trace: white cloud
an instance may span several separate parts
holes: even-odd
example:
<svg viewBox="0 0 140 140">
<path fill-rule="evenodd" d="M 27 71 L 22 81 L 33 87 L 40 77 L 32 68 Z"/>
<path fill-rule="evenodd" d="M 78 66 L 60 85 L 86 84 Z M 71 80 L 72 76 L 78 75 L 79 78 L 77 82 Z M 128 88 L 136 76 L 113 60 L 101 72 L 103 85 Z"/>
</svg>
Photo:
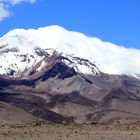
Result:
<svg viewBox="0 0 140 140">
<path fill-rule="evenodd" d="M 1 21 L 5 18 L 10 15 L 9 11 L 8 11 L 3 3 L 0 3 L 0 21 Z"/>
<path fill-rule="evenodd" d="M 13 5 L 15 5 L 23 2 L 27 2 L 32 3 L 36 2 L 36 0 L 7 0 L 7 2 Z"/>
<path fill-rule="evenodd" d="M 0 21 L 4 20 L 6 17 L 10 16 L 10 10 L 9 9 L 14 6 L 21 3 L 26 2 L 30 3 L 34 3 L 38 0 L 0 0 Z"/>
</svg>

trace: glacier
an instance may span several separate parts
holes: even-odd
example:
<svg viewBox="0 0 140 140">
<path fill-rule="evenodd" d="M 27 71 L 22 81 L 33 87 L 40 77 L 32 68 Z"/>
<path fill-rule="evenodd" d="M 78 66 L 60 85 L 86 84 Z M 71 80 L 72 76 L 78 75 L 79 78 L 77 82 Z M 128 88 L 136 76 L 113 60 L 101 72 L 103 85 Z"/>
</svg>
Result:
<svg viewBox="0 0 140 140">
<path fill-rule="evenodd" d="M 103 41 L 95 37 L 89 37 L 81 33 L 73 31 L 69 31 L 62 27 L 55 25 L 43 27 L 36 29 L 15 29 L 10 31 L 5 35 L 0 38 L 0 60 L 1 58 L 0 74 L 5 74 L 7 71 L 7 66 L 12 67 L 10 68 L 16 70 L 21 71 L 31 67 L 40 61 L 43 60 L 44 56 L 39 56 L 35 53 L 35 49 L 40 48 L 47 51 L 51 54 L 55 50 L 62 54 L 63 56 L 68 57 L 77 57 L 88 60 L 97 66 L 100 71 L 104 73 L 110 74 L 123 75 L 128 75 L 136 77 L 140 77 L 140 50 L 132 48 L 128 48 L 121 46 L 115 45 L 115 44 Z M 16 55 L 22 55 L 26 54 L 28 59 L 29 57 L 31 62 L 22 62 Z M 93 74 L 88 69 L 81 65 L 79 67 L 82 73 Z M 8 50 L 12 50 L 17 48 L 17 51 L 5 51 Z M 17 66 L 11 66 L 16 65 Z"/>
</svg>

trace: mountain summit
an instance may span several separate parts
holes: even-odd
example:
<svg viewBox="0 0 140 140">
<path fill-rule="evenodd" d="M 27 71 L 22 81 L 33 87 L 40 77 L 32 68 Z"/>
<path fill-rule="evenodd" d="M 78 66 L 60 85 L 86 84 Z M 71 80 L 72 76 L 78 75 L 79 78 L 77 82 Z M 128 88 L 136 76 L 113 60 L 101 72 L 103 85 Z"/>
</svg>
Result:
<svg viewBox="0 0 140 140">
<path fill-rule="evenodd" d="M 78 58 L 86 60 L 93 64 L 97 67 L 99 71 L 109 74 L 125 75 L 134 76 L 139 78 L 140 72 L 140 58 L 140 50 L 126 48 L 112 44 L 112 43 L 101 41 L 100 39 L 93 37 L 88 37 L 81 33 L 70 31 L 68 31 L 62 27 L 54 25 L 54 26 L 43 27 L 36 30 L 34 29 L 30 29 L 26 30 L 22 29 L 16 29 L 11 31 L 2 37 L 0 39 L 0 58 L 2 62 L 0 66 L 0 74 L 6 74 L 13 71 L 15 76 L 17 76 L 23 72 L 28 70 L 35 66 L 38 62 L 42 61 L 47 53 L 51 55 L 54 50 L 61 54 L 61 55 L 70 59 L 70 60 L 77 57 Z M 91 67 L 83 64 L 78 64 L 75 62 L 77 64 L 71 63 L 77 66 L 77 70 L 82 73 L 87 74 L 94 74 L 94 73 Z M 43 68 L 44 62 L 42 64 L 39 69 Z"/>
</svg>

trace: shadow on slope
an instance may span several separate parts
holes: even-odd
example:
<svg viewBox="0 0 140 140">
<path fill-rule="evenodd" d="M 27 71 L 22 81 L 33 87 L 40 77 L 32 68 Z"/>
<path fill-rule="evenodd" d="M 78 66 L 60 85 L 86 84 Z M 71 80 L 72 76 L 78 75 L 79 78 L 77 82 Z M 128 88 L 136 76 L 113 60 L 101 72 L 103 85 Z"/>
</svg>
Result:
<svg viewBox="0 0 140 140">
<path fill-rule="evenodd" d="M 42 99 L 42 98 L 31 95 L 25 95 L 18 93 L 0 93 L 0 101 L 2 101 L 13 105 L 19 108 L 21 108 L 26 111 L 37 117 L 42 118 L 48 121 L 56 123 L 73 123 L 73 118 L 71 117 L 72 118 L 63 117 L 63 116 L 52 111 L 48 110 L 46 102 L 46 100 Z"/>
</svg>

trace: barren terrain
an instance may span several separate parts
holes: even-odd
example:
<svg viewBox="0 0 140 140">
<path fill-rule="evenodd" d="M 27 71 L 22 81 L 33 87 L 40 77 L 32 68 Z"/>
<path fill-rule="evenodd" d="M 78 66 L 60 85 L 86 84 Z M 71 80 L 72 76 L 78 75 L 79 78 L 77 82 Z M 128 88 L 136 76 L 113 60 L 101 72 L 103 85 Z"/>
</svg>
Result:
<svg viewBox="0 0 140 140">
<path fill-rule="evenodd" d="M 30 124 L 26 124 L 8 125 L 1 125 L 0 128 L 0 140 L 127 140 L 139 140 L 140 138 L 140 125 L 138 124 L 131 124 L 127 125 L 123 124 L 101 125 L 73 125 L 75 124 L 68 125 L 48 124 L 46 124 L 34 122 L 35 123 Z"/>
</svg>

